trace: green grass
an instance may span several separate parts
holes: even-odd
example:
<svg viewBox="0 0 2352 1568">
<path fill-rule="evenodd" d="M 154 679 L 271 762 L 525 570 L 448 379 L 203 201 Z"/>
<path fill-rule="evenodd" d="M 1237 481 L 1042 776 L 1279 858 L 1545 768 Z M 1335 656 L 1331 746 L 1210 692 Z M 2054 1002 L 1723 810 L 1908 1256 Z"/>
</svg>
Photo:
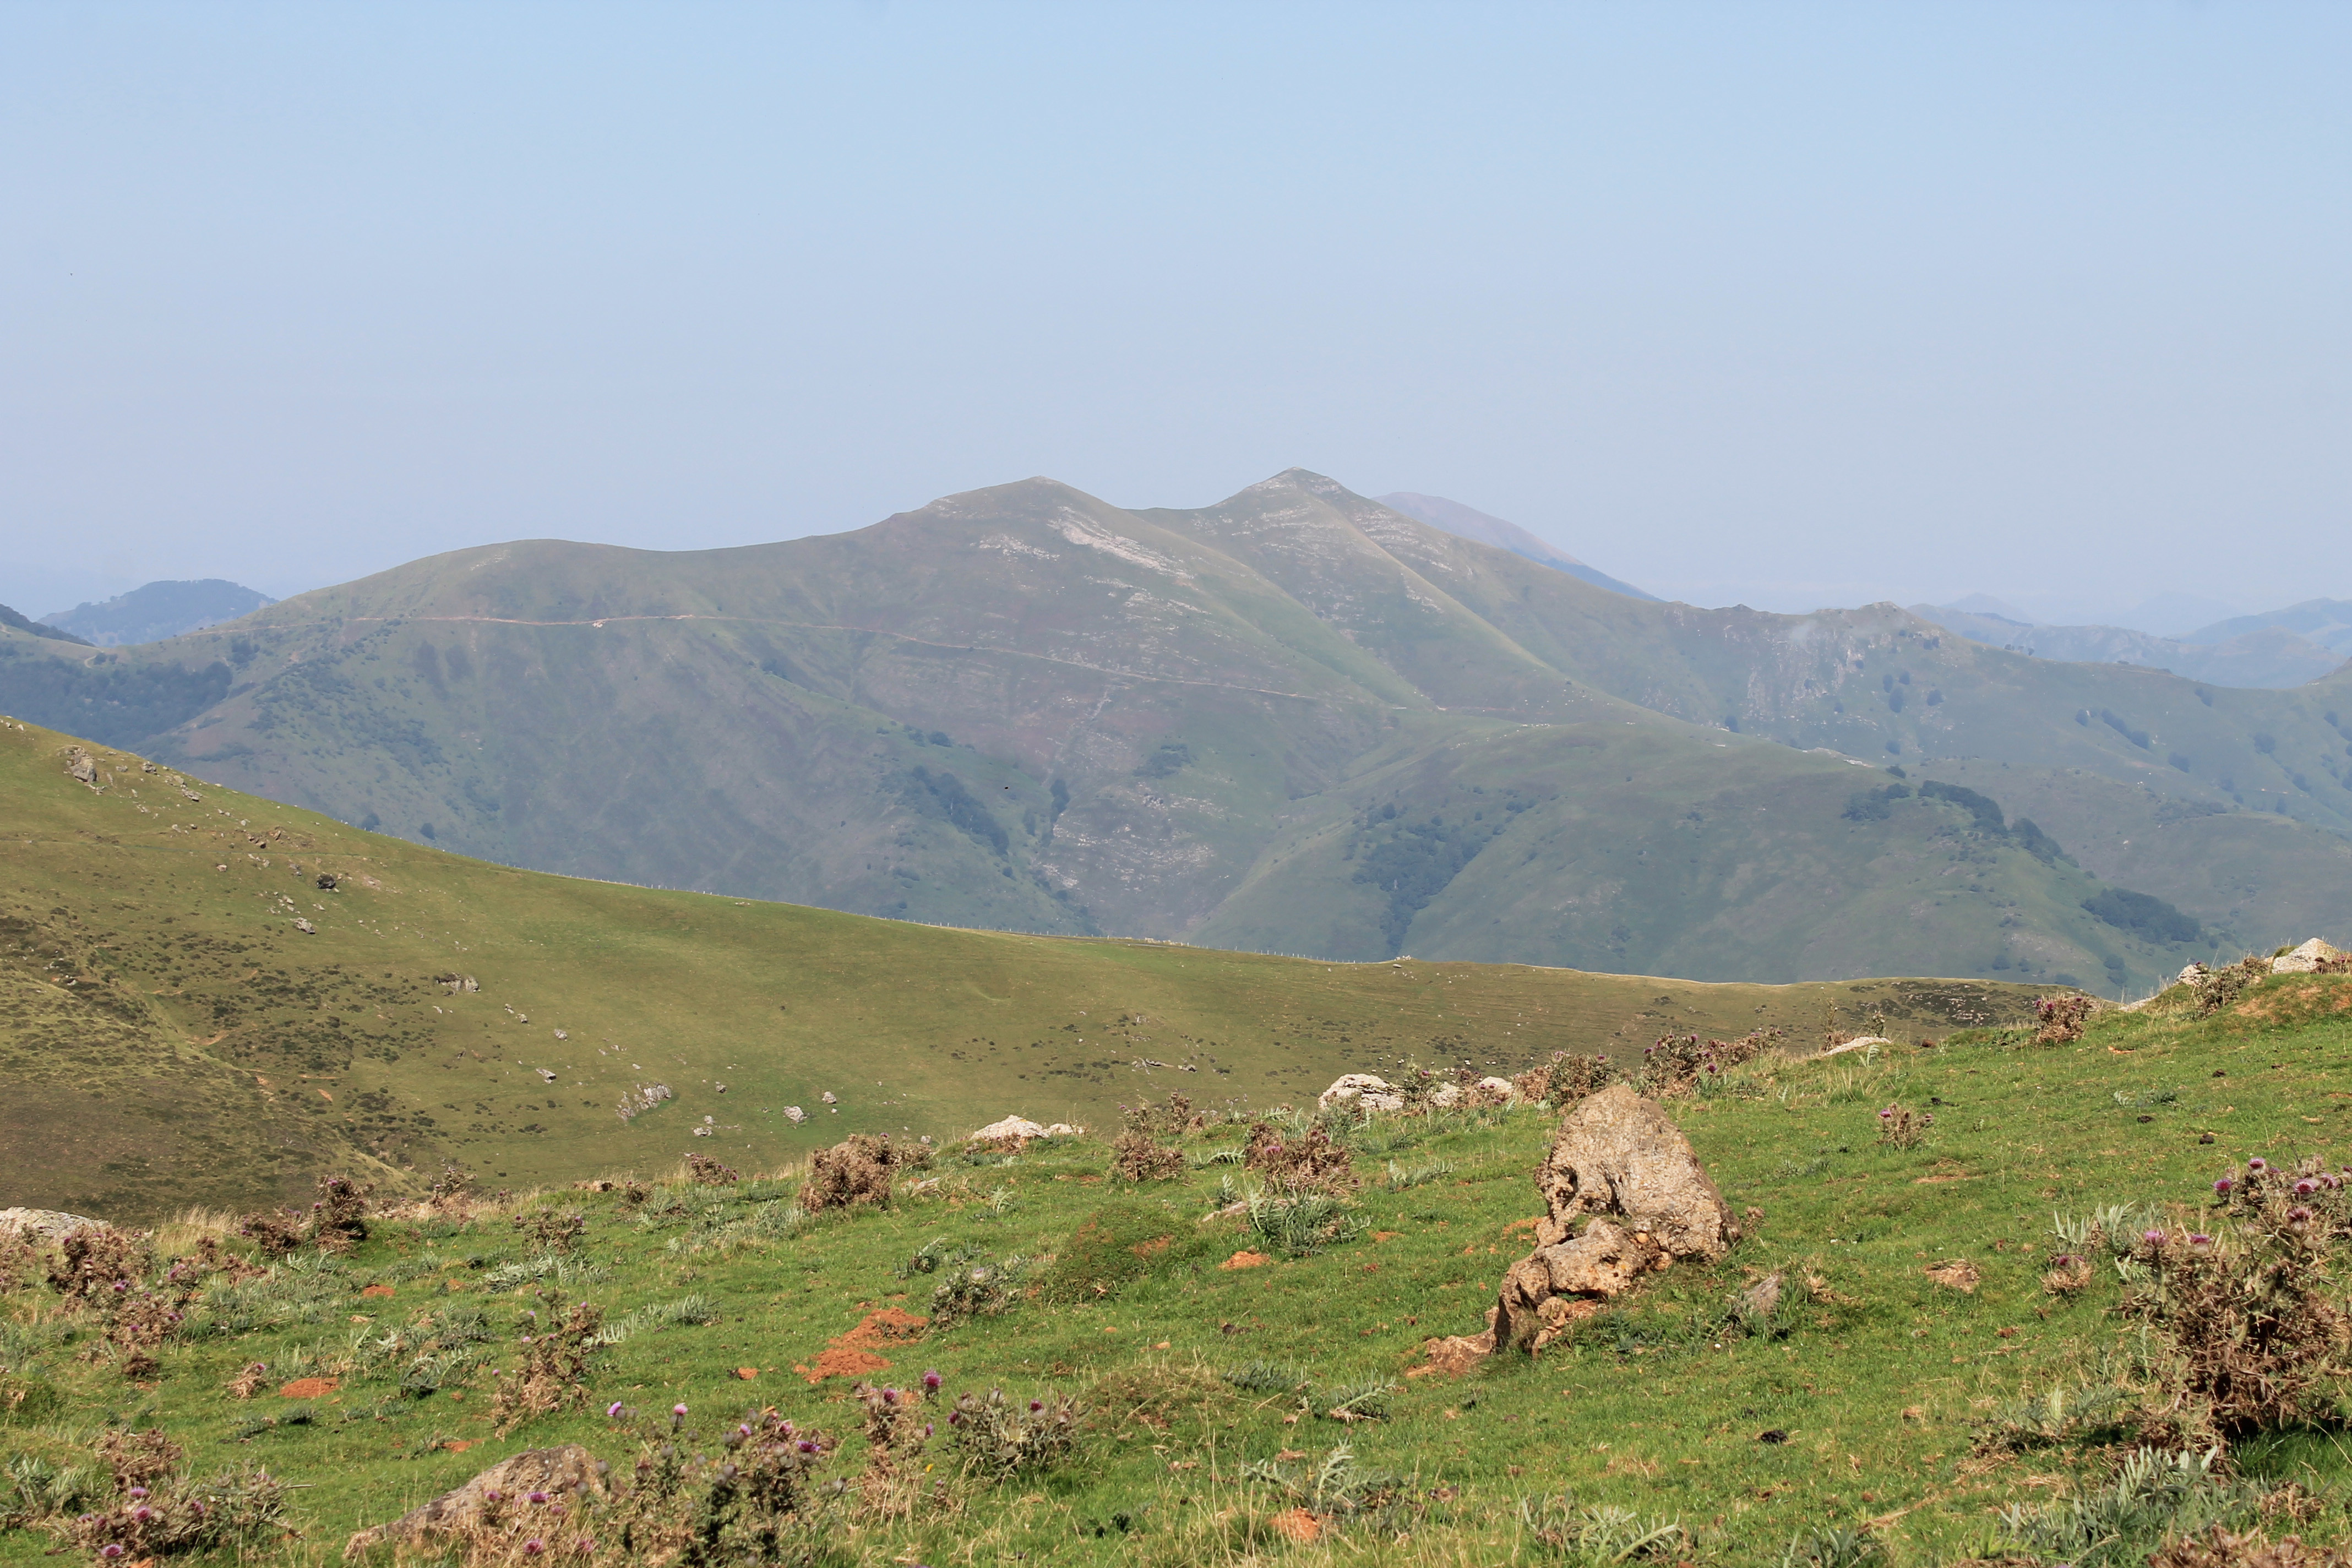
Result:
<svg viewBox="0 0 2352 1568">
<path fill-rule="evenodd" d="M 2002 1406 L 2082 1380 L 2128 1341 L 2112 1274 L 2069 1300 L 2042 1289 L 2056 1217 L 2130 1203 L 2198 1214 L 2215 1174 L 2251 1155 L 2347 1154 L 2342 1069 L 2352 1050 L 2352 976 L 2274 977 L 2210 1020 L 2158 1007 L 2101 1016 L 2080 1043 L 2036 1047 L 2024 1030 L 1982 1030 L 1860 1061 L 1759 1060 L 1722 1093 L 1669 1103 L 1749 1231 L 1722 1265 L 1675 1268 L 1538 1358 L 1498 1356 L 1459 1381 L 1408 1376 L 1425 1336 L 1472 1331 L 1538 1207 L 1530 1183 L 1551 1119 L 1523 1110 L 1379 1122 L 1381 1154 L 1360 1153 L 1361 1234 L 1301 1258 L 1232 1271 L 1218 1261 L 1258 1242 L 1244 1218 L 1204 1221 L 1233 1168 L 1203 1163 L 1178 1181 L 1130 1190 L 1106 1182 L 1107 1150 L 1090 1139 L 981 1169 L 947 1156 L 889 1210 L 783 1222 L 797 1184 L 790 1169 L 730 1189 L 659 1188 L 639 1207 L 614 1194 L 557 1192 L 517 1203 L 579 1207 L 590 1220 L 570 1294 L 637 1326 L 595 1361 L 593 1397 L 659 1412 L 682 1402 L 704 1435 L 755 1403 L 841 1434 L 856 1428 L 844 1378 L 812 1384 L 795 1373 L 877 1308 L 927 1313 L 933 1291 L 973 1259 L 1076 1258 L 1150 1231 L 1180 1238 L 1051 1303 L 1033 1297 L 879 1352 L 902 1387 L 936 1367 L 950 1394 L 1001 1387 L 1015 1400 L 1074 1394 L 1091 1409 L 1078 1459 L 1049 1474 L 967 1490 L 960 1514 L 861 1531 L 844 1550 L 864 1563 L 1573 1562 L 1540 1538 L 1571 1525 L 1595 1541 L 1676 1521 L 1697 1537 L 1681 1554 L 1709 1564 L 1778 1564 L 1792 1536 L 1829 1528 L 1877 1535 L 1895 1564 L 1950 1562 L 1998 1547 L 1998 1510 L 2103 1494 L 2116 1455 L 2067 1441 L 2013 1453 L 1987 1443 Z M 306 1536 L 287 1555 L 323 1563 L 350 1529 L 384 1519 L 521 1448 L 578 1440 L 625 1470 L 636 1439 L 595 1415 L 548 1417 L 499 1439 L 488 1424 L 489 1381 L 536 1299 L 518 1234 L 494 1212 L 473 1223 L 384 1224 L 348 1261 L 245 1287 L 237 1310 L 197 1315 L 228 1330 L 173 1343 L 152 1390 L 79 1359 L 39 1292 L 10 1298 L 1 1362 L 64 1393 L 62 1414 L 0 1428 L 0 1447 L 63 1460 L 102 1422 L 161 1423 L 189 1447 L 197 1474 L 253 1459 L 294 1482 Z M 2305 1539 L 2342 1538 L 2347 1455 L 2337 1434 L 2311 1431 L 2241 1445 L 2231 1498 L 2293 1480 L 2323 1499 Z M 401 1393 L 402 1355 L 355 1351 L 431 1312 L 483 1324 L 426 1398 Z M 228 1399 L 222 1385 L 253 1360 L 341 1378 L 298 1425 L 285 1398 Z M 1790 1289 L 1765 1334 L 1738 1333 L 1727 1320 L 1738 1290 L 1775 1268 Z M 1875 1110 L 1895 1100 L 1936 1116 L 1925 1143 L 1901 1151 L 1877 1142 Z M 1285 1545 L 1268 1521 L 1300 1500 L 1339 1521 L 1314 1547 Z M 1389 1191 L 1387 1160 L 1451 1166 L 1442 1178 Z M 1939 1287 L 1924 1270 L 1960 1259 L 1980 1273 L 1972 1294 Z M 46 1537 L 0 1533 L 0 1562 L 35 1562 Z M 1195 1152 L 1236 1140 L 1213 1128 Z"/>
<path fill-rule="evenodd" d="M 194 1203 L 229 1207 L 306 1194 L 310 1172 L 350 1165 L 392 1190 L 417 1191 L 447 1157 L 515 1188 L 625 1167 L 667 1168 L 690 1148 L 751 1165 L 777 1165 L 855 1131 L 950 1137 L 1009 1113 L 1108 1127 L 1119 1102 L 1180 1091 L 1212 1110 L 1304 1100 L 1345 1070 L 1391 1070 L 1404 1061 L 1514 1071 L 1557 1050 L 1633 1052 L 1666 1031 L 1728 1035 L 1772 1026 L 1814 1039 L 1832 1019 L 1857 1028 L 1876 1010 L 1908 1037 L 2024 1016 L 2034 992 L 1976 982 L 1885 981 L 1757 987 L 1469 963 L 1329 963 L 1152 943 L 950 930 L 789 906 L 554 877 L 471 861 L 172 773 L 98 747 L 110 783 L 97 794 L 63 772 L 68 737 L 11 725 L 0 742 L 0 1067 L 12 1100 L 0 1131 L 5 1200 L 143 1221 Z M 614 1109 L 637 1087 L 658 1083 L 673 1097 L 625 1124 Z M 480 990 L 450 994 L 436 982 L 448 973 L 475 976 Z"/>
</svg>

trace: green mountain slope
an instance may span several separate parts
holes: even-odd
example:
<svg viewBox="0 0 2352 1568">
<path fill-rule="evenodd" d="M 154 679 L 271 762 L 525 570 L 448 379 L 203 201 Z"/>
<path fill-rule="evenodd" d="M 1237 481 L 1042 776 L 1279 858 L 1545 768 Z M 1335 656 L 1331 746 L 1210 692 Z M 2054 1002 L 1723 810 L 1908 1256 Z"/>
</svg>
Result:
<svg viewBox="0 0 2352 1568">
<path fill-rule="evenodd" d="M 1460 963 L 1335 964 L 1174 946 L 956 930 L 512 870 L 369 833 L 94 746 L 88 783 L 68 773 L 80 742 L 9 721 L 0 737 L 0 1067 L 11 1096 L 0 1137 L 8 1202 L 125 1215 L 299 1194 L 318 1168 L 359 1163 L 398 1189 L 457 1156 L 516 1186 L 629 1164 L 667 1165 L 692 1147 L 761 1163 L 794 1157 L 852 1131 L 955 1134 L 1009 1112 L 1104 1124 L 1121 1100 L 1181 1089 L 1202 1104 L 1255 1106 L 1310 1097 L 1340 1072 L 1423 1063 L 1518 1068 L 1558 1049 L 1633 1051 L 1668 1030 L 1730 1034 L 1769 1026 L 1816 1034 L 1829 1007 L 1854 1024 L 1876 1010 L 1927 1031 L 2021 1016 L 2034 993 L 2010 986 L 1914 980 L 1763 988 Z M 617 1111 L 656 1083 L 671 1095 L 626 1121 Z M 471 976 L 478 990 L 445 988 L 443 975 Z"/>
<path fill-rule="evenodd" d="M 456 552 L 273 605 L 242 621 L 139 649 L 92 653 L 0 631 L 0 706 L 367 826 L 507 864 L 961 925 L 1207 941 L 1333 956 L 1490 957 L 1763 980 L 1910 970 L 1994 975 L 2002 958 L 2108 988 L 2147 984 L 2192 957 L 2335 931 L 2347 913 L 2335 858 L 2352 830 L 2352 673 L 2285 692 L 2206 688 L 2147 670 L 2050 662 L 1969 643 L 1889 605 L 1796 616 L 1641 602 L 1409 517 L 1297 469 L 1204 510 L 1126 511 L 1045 479 L 949 498 L 853 533 L 729 551 L 662 554 L 541 540 Z M 2176 813 L 2273 816 L 2257 896 L 2200 871 L 2197 835 L 2152 835 L 2103 875 L 2178 903 L 2200 932 L 2137 947 L 2089 915 L 2077 865 L 2027 855 L 1968 900 L 1928 898 L 1842 823 L 1855 761 L 1948 781 L 2001 766 L 2036 778 L 2032 809 L 1988 789 L 2003 812 L 2042 820 L 2062 846 L 2103 827 L 2118 790 Z M 1484 792 L 1518 790 L 1529 812 L 1514 860 L 1450 839 L 1382 892 L 1347 857 L 1359 817 L 1391 805 L 1422 822 Z M 1770 845 L 1703 842 L 1680 822 L 1772 822 Z"/>
</svg>

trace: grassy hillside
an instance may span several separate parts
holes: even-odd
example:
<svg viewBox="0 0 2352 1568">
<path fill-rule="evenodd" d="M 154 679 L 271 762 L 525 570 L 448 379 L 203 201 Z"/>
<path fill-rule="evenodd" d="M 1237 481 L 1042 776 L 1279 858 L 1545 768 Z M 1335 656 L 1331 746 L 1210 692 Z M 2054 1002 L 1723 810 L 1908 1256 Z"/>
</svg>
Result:
<svg viewBox="0 0 2352 1568">
<path fill-rule="evenodd" d="M 87 1474 L 101 1424 L 164 1429 L 198 1479 L 259 1463 L 282 1480 L 296 1541 L 268 1540 L 265 1559 L 327 1562 L 343 1540 L 525 1448 L 577 1441 L 643 1487 L 676 1418 L 688 1449 L 709 1453 L 761 1408 L 843 1441 L 812 1475 L 854 1483 L 781 1553 L 823 1563 L 1478 1563 L 1617 1561 L 1635 1534 L 1656 1532 L 1655 1560 L 1737 1568 L 1804 1563 L 2138 1564 L 2170 1533 L 2221 1523 L 2252 1538 L 2346 1539 L 2352 1474 L 2327 1416 L 2233 1424 L 2211 1471 L 2128 1472 L 2135 1440 L 2204 1445 L 2211 1405 L 2185 1382 L 2182 1338 L 2128 1308 L 2156 1227 L 2170 1255 L 2236 1257 L 2263 1245 L 2259 1220 L 2221 1212 L 2212 1184 L 2250 1161 L 2347 1160 L 2339 1064 L 2352 1031 L 2352 975 L 2274 977 L 2203 1016 L 2181 994 L 2051 1047 L 2017 1029 L 1941 1035 L 1934 1049 L 1744 1067 L 1709 1094 L 1665 1101 L 1748 1230 L 1723 1263 L 1660 1273 L 1537 1357 L 1497 1355 L 1457 1375 L 1412 1376 L 1431 1336 L 1474 1331 L 1502 1269 L 1524 1250 L 1550 1116 L 1526 1109 L 1386 1119 L 1344 1130 L 1362 1186 L 1348 1235 L 1295 1258 L 1238 1217 L 1215 1218 L 1240 1127 L 1192 1134 L 1181 1176 L 1132 1188 L 1108 1180 L 1099 1142 L 1065 1143 L 907 1173 L 886 1209 L 804 1215 L 799 1165 L 719 1188 L 666 1179 L 644 1195 L 559 1192 L 385 1222 L 345 1257 L 281 1262 L 257 1281 L 198 1276 L 186 1316 L 135 1384 L 45 1286 L 7 1296 L 5 1453 Z M 630 1330 L 587 1362 L 583 1407 L 499 1430 L 498 1383 L 578 1299 Z M 1074 1397 L 1073 1447 L 998 1481 L 963 1470 L 950 1403 L 995 1387 L 1044 1419 Z M 933 1369 L 942 1384 L 906 1426 L 899 1485 L 873 1469 L 851 1385 L 859 1373 L 909 1392 Z M 2294 1278 L 2325 1289 L 2341 1270 L 2343 1205 L 2329 1197 Z M 969 1269 L 1036 1258 L 1000 1310 L 955 1322 L 942 1306 L 987 1295 Z M 591 1511 L 548 1536 L 560 1561 L 586 1531 L 602 1563 L 624 1561 L 615 1515 Z M 547 1256 L 509 1213 L 583 1217 L 578 1252 Z M 1878 1110 L 1896 1101 L 1935 1118 L 1916 1145 L 1881 1141 Z M 2314 1361 L 2310 1409 L 2352 1394 L 2340 1356 Z M 40 1562 L 51 1536 L 33 1526 L 0 1532 L 0 1562 Z M 1769 1276 L 1780 1304 L 1742 1317 L 1737 1300 Z M 167 1230 L 166 1254 L 193 1255 L 204 1224 Z M 877 1311 L 925 1321 L 891 1338 L 873 1328 Z M 257 1362 L 242 1401 L 226 1385 Z"/>
<path fill-rule="evenodd" d="M 948 1134 L 1011 1112 L 1102 1125 L 1122 1101 L 1181 1088 L 1203 1105 L 1256 1106 L 1313 1094 L 1340 1072 L 1418 1061 L 1517 1069 L 1558 1049 L 1632 1051 L 1671 1028 L 1727 1034 L 1769 1026 L 1817 1036 L 1832 1006 L 1850 1024 L 1877 1009 L 1916 1029 L 2021 1014 L 2033 994 L 2016 987 L 1923 981 L 1765 987 L 1459 963 L 1327 963 L 1133 942 L 1065 940 L 885 921 L 803 908 L 557 878 L 473 861 L 345 826 L 95 747 L 95 789 L 67 772 L 76 741 L 14 722 L 0 731 L 0 1060 L 11 1087 L 11 1114 L 0 1122 L 1 1202 L 149 1216 L 187 1201 L 236 1205 L 300 1191 L 320 1164 L 358 1163 L 394 1187 L 457 1156 L 505 1184 L 552 1181 L 704 1148 L 758 1163 L 781 1163 L 854 1131 Z M 674 1097 L 624 1123 L 615 1109 L 639 1087 L 659 1083 Z M 445 990 L 443 974 L 473 976 L 478 991 Z"/>
<path fill-rule="evenodd" d="M 94 652 L 0 631 L 0 708 L 415 841 L 541 869 L 991 929 L 1209 941 L 1332 956 L 1491 957 L 1763 981 L 1925 969 L 1992 975 L 2002 954 L 2093 980 L 2116 957 L 2129 985 L 2174 972 L 2189 949 L 2265 947 L 2309 934 L 2305 910 L 2343 909 L 2334 862 L 2352 828 L 2352 674 L 2283 693 L 2201 687 L 2152 671 L 2040 660 L 1967 642 L 1888 605 L 1799 617 L 1641 602 L 1422 522 L 1296 470 L 1203 510 L 1126 511 L 1045 479 L 952 497 L 849 534 L 730 551 L 659 553 L 539 540 L 456 552 L 277 605 L 237 623 L 142 648 Z M 1758 792 L 1790 804 L 1841 796 L 1848 760 L 1916 768 L 2036 770 L 2038 810 L 2101 835 L 2117 789 L 2152 795 L 2167 809 L 2276 818 L 2260 900 L 2213 884 L 2190 835 L 2145 836 L 2132 873 L 2205 928 L 2179 952 L 2127 952 L 2085 924 L 2071 880 L 2021 864 L 1995 906 L 1946 901 L 1937 921 L 1893 921 L 1857 879 L 1871 857 L 1828 816 L 1775 840 L 1769 864 L 1728 849 L 1664 857 L 1684 868 L 1668 894 L 1611 863 L 1616 846 L 1654 866 L 1687 813 Z M 1528 860 L 1435 857 L 1454 879 L 1401 910 L 1300 850 L 1371 808 L 1433 814 L 1502 780 L 1556 804 Z M 1542 727 L 1550 739 L 1496 745 L 1497 725 Z M 1804 898 L 1754 904 L 1759 879 Z"/>
</svg>

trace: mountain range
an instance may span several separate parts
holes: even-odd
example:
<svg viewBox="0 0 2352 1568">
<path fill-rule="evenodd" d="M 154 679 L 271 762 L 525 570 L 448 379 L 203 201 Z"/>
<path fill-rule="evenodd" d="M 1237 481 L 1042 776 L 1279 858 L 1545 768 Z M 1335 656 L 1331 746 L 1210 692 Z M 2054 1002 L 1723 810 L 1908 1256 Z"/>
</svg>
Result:
<svg viewBox="0 0 2352 1568">
<path fill-rule="evenodd" d="M 1411 954 L 1754 982 L 1914 973 L 2143 987 L 2193 959 L 2341 930 L 2352 870 L 2352 679 L 2341 672 L 2290 691 L 2236 689 L 2126 666 L 2054 662 L 1969 640 L 1890 604 L 1795 616 L 1643 601 L 1291 469 L 1207 509 L 1126 510 L 1045 478 L 952 496 L 849 533 L 723 551 L 661 552 L 530 540 L 442 554 L 151 646 L 95 651 L 0 631 L 0 708 L 350 822 L 518 866 L 973 927 L 1131 935 L 1355 961 Z"/>
<path fill-rule="evenodd" d="M 2282 689 L 2302 686 L 2335 671 L 2352 657 L 2352 603 L 2319 600 L 2265 615 L 2237 617 L 2175 639 L 2118 626 L 2041 625 L 1986 607 L 1922 605 L 1911 606 L 1912 613 L 1972 640 L 2061 661 L 2130 664 L 2159 669 L 2215 685 Z"/>
</svg>

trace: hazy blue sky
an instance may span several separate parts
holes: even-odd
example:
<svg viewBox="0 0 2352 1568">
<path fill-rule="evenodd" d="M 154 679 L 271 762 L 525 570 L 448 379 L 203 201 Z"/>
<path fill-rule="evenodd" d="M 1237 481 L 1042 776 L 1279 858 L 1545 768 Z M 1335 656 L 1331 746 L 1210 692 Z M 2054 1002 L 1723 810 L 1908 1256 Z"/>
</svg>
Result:
<svg viewBox="0 0 2352 1568">
<path fill-rule="evenodd" d="M 945 493 L 1045 472 L 1124 505 L 1201 505 L 1293 464 L 1365 491 L 1428 490 L 1514 519 L 1610 572 L 1674 597 L 1786 607 L 1990 592 L 2050 615 L 2108 615 L 2162 592 L 2203 594 L 2252 610 L 2352 587 L 2352 5 L 938 5 L 16 4 L 0 7 L 0 600 L 37 615 L 155 577 L 224 575 L 281 595 L 464 544 L 544 534 L 678 549 L 856 527 Z"/>
</svg>

